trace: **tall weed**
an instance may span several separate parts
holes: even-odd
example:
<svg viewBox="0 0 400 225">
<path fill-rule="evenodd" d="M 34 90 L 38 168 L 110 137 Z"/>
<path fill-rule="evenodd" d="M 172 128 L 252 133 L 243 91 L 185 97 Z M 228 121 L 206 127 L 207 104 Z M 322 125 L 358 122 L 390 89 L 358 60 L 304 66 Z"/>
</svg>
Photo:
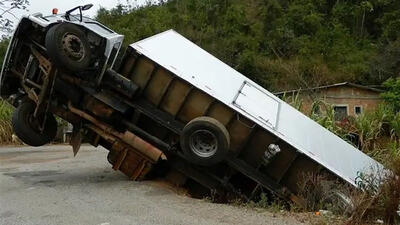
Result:
<svg viewBox="0 0 400 225">
<path fill-rule="evenodd" d="M 9 104 L 4 101 L 0 100 L 0 144 L 9 144 L 14 142 L 13 137 L 12 139 L 13 130 L 11 124 L 11 117 L 13 109 L 12 108 Z"/>
<path fill-rule="evenodd" d="M 312 119 L 330 131 L 343 138 L 345 138 L 348 133 L 343 127 L 339 126 L 339 124 L 335 119 L 335 114 L 333 106 L 329 104 L 322 100 L 317 100 L 312 103 L 311 111 L 310 114 L 310 118 Z"/>
<path fill-rule="evenodd" d="M 296 92 L 293 92 L 292 95 L 288 95 L 285 93 L 283 94 L 282 99 L 282 100 L 286 102 L 298 110 L 301 110 L 303 102 L 301 98 L 299 97 L 300 95 L 300 91 Z"/>
<path fill-rule="evenodd" d="M 382 131 L 383 123 L 379 118 L 374 117 L 374 114 L 370 114 L 366 113 L 360 115 L 355 118 L 354 123 L 355 132 L 358 134 L 359 138 L 360 145 L 359 147 L 365 152 L 369 151 L 370 149 L 374 149 L 375 147 L 374 145 L 379 136 Z"/>
<path fill-rule="evenodd" d="M 389 163 L 387 163 L 387 167 L 391 172 L 387 171 L 384 176 L 377 177 L 369 176 L 361 176 L 361 181 L 363 191 L 354 197 L 355 207 L 353 212 L 347 223 L 348 224 L 366 224 L 368 221 L 373 222 L 378 220 L 383 220 L 385 224 L 391 225 L 400 223 L 400 219 L 398 213 L 400 205 L 400 157 L 397 155 L 391 155 Z"/>
</svg>

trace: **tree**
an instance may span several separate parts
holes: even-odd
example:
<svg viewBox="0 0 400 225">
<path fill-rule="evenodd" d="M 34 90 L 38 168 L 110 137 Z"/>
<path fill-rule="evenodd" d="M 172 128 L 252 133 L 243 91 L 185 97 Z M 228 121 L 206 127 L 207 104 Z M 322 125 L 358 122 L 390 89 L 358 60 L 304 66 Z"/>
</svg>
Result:
<svg viewBox="0 0 400 225">
<path fill-rule="evenodd" d="M 383 83 L 383 85 L 386 89 L 387 90 L 383 93 L 381 95 L 385 101 L 386 102 L 391 106 L 393 107 L 395 111 L 399 112 L 400 110 L 400 78 L 395 79 L 393 78 L 389 78 L 388 80 Z"/>
<path fill-rule="evenodd" d="M 13 23 L 12 19 L 20 19 L 12 12 L 15 10 L 26 10 L 26 9 L 29 4 L 29 0 L 0 0 L 0 30 L 4 33 L 11 33 L 13 29 Z"/>
</svg>

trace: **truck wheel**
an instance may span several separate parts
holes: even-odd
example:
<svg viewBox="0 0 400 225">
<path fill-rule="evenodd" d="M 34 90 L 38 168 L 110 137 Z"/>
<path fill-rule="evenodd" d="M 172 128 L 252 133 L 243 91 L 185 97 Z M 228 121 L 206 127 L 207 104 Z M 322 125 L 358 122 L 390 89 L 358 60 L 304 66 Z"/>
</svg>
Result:
<svg viewBox="0 0 400 225">
<path fill-rule="evenodd" d="M 224 159 L 227 154 L 229 150 L 230 144 L 230 137 L 228 132 L 224 125 L 215 119 L 208 117 L 198 117 L 189 122 L 184 128 L 180 138 L 180 142 L 182 150 L 187 159 L 191 162 L 197 164 L 206 166 L 211 165 L 218 163 Z"/>
<path fill-rule="evenodd" d="M 35 108 L 35 103 L 31 101 L 23 101 L 15 110 L 12 116 L 12 123 L 13 129 L 16 135 L 25 143 L 31 146 L 41 146 L 48 143 L 54 139 L 56 135 L 57 131 L 57 122 L 52 114 L 48 114 L 46 124 L 42 133 L 39 129 L 40 119 L 34 118 L 33 115 Z"/>
<path fill-rule="evenodd" d="M 333 189 L 328 194 L 325 200 L 324 201 L 325 204 L 330 204 L 335 206 L 336 213 L 341 214 L 349 215 L 353 212 L 355 208 L 353 200 L 347 195 L 339 190 Z"/>
<path fill-rule="evenodd" d="M 61 23 L 50 28 L 46 34 L 45 43 L 48 55 L 53 63 L 58 66 L 73 72 L 79 72 L 84 70 L 89 67 L 90 61 L 90 47 L 89 43 L 85 34 L 80 27 L 73 24 L 67 23 Z"/>
</svg>

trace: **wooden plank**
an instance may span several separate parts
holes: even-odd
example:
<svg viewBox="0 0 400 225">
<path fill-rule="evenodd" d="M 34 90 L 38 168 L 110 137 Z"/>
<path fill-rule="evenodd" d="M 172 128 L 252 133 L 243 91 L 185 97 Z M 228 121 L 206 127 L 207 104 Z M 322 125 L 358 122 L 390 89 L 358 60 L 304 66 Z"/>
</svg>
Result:
<svg viewBox="0 0 400 225">
<path fill-rule="evenodd" d="M 145 85 L 144 86 L 140 91 L 141 94 L 144 93 L 145 90 L 151 81 L 155 74 L 159 71 L 160 68 L 157 64 L 153 69 L 151 73 L 146 81 Z"/>
<path fill-rule="evenodd" d="M 172 78 L 164 88 L 164 91 L 163 89 L 162 95 L 158 103 L 156 104 L 157 108 L 160 106 L 163 101 L 165 97 L 168 92 L 169 89 L 171 85 L 175 79 L 175 76 L 172 77 Z"/>
<path fill-rule="evenodd" d="M 211 190 L 218 190 L 222 189 L 222 187 L 221 183 L 207 175 L 203 173 L 181 159 L 179 158 L 170 158 L 169 161 L 172 167 L 189 177 L 204 186 Z"/>
<path fill-rule="evenodd" d="M 182 102 L 177 111 L 175 115 L 174 114 L 174 118 L 176 118 L 178 116 L 186 102 L 186 101 L 194 88 L 195 87 L 191 86 L 184 96 L 183 95 L 183 99 Z"/>
<path fill-rule="evenodd" d="M 261 173 L 254 168 L 250 166 L 246 163 L 238 158 L 230 157 L 227 161 L 228 165 L 232 167 L 246 176 L 269 190 L 277 195 L 282 198 L 287 199 L 287 194 L 282 192 L 282 186 L 277 183 L 273 180 L 267 176 Z"/>
<path fill-rule="evenodd" d="M 277 183 L 280 183 L 285 176 L 286 174 L 287 173 L 294 162 L 297 158 L 298 158 L 299 154 L 296 150 L 296 152 L 293 156 L 293 157 L 290 162 L 287 166 L 283 171 L 283 172 L 281 176 L 277 181 Z"/>
<path fill-rule="evenodd" d="M 212 100 L 208 105 L 206 108 L 206 109 L 203 115 L 206 116 L 207 116 L 210 111 L 210 110 L 215 103 L 217 102 L 216 99 L 212 98 Z"/>
<path fill-rule="evenodd" d="M 138 99 L 139 100 L 133 102 L 129 101 L 125 102 L 130 105 L 132 107 L 138 110 L 145 115 L 149 117 L 156 122 L 177 134 L 180 134 L 184 126 L 184 124 L 174 119 L 174 117 L 167 113 L 162 111 L 144 100 Z"/>
<path fill-rule="evenodd" d="M 242 144 L 241 144 L 239 148 L 240 150 L 236 153 L 238 154 L 244 150 L 247 145 L 248 145 L 250 141 L 257 129 L 257 126 L 255 126 L 252 128 L 251 129 L 249 133 Z"/>
</svg>

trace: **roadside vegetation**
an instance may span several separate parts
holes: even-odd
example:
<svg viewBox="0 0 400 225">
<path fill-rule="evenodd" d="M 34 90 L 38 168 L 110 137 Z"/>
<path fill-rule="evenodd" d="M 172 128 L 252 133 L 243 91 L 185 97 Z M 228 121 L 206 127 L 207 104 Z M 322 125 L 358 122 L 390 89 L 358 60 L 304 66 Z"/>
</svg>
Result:
<svg viewBox="0 0 400 225">
<path fill-rule="evenodd" d="M 335 121 L 333 107 L 321 101 L 314 102 L 312 110 L 304 113 L 326 128 L 344 139 L 365 153 L 378 161 L 392 171 L 383 176 L 384 171 L 380 171 L 383 175 L 379 177 L 371 177 L 360 173 L 358 183 L 363 192 L 355 192 L 344 186 L 340 188 L 342 192 L 351 197 L 354 207 L 346 213 L 346 224 L 363 224 L 376 223 L 376 221 L 381 221 L 386 224 L 399 224 L 400 220 L 399 216 L 400 206 L 400 104 L 400 78 L 396 79 L 390 79 L 384 83 L 386 90 L 382 95 L 385 101 L 374 111 L 366 112 L 356 117 L 348 117 L 341 121 Z M 328 210 L 334 213 L 343 213 L 343 209 L 337 208 L 341 205 L 335 204 L 331 204 L 325 201 L 328 193 L 336 184 L 329 184 L 323 176 L 315 174 L 306 174 L 303 180 L 304 191 L 303 196 L 306 200 L 307 204 L 306 209 L 310 211 Z M 292 96 L 283 96 L 284 100 L 299 110 L 302 103 L 297 94 Z M 380 182 L 383 184 L 378 189 L 377 185 Z"/>
<path fill-rule="evenodd" d="M 0 101 L 0 144 L 9 144 L 15 142 L 15 141 L 12 136 L 13 133 L 11 125 L 11 117 L 12 109 L 10 105 L 9 105 L 4 101 Z"/>
<path fill-rule="evenodd" d="M 11 125 L 11 121 L 12 107 L 4 101 L 0 99 L 0 144 L 9 144 L 15 142 L 13 139 L 12 135 L 13 133 Z M 8 45 L 8 39 L 3 39 L 0 43 L 0 61 L 1 65 L 2 65 L 5 53 L 7 49 Z"/>
</svg>

